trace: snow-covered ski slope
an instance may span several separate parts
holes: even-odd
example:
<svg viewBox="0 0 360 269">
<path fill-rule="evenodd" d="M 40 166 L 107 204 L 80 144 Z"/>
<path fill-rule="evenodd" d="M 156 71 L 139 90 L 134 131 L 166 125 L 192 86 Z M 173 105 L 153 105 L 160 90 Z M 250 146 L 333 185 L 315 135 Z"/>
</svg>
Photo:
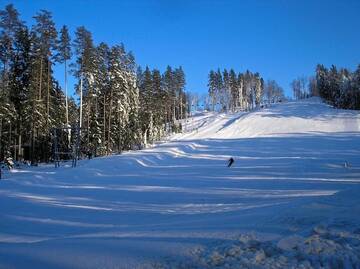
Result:
<svg viewBox="0 0 360 269">
<path fill-rule="evenodd" d="M 188 133 L 176 135 L 168 141 L 147 149 L 114 156 L 81 161 L 78 168 L 63 167 L 59 169 L 46 165 L 35 168 L 24 168 L 5 173 L 5 178 L 0 181 L 0 268 L 176 268 L 181 266 L 199 268 L 243 268 L 267 267 L 278 268 L 296 267 L 313 268 L 322 264 L 327 268 L 344 264 L 351 268 L 360 268 L 360 112 L 334 109 L 313 98 L 305 101 L 284 103 L 250 113 L 219 114 L 203 113 L 187 121 Z M 225 162 L 231 157 L 235 158 L 235 165 L 228 169 Z"/>
<path fill-rule="evenodd" d="M 360 132 L 360 122 L 359 113 L 355 111 L 334 109 L 323 103 L 317 97 L 304 100 L 282 104 L 274 105 L 270 108 L 262 109 L 255 112 L 249 113 L 240 112 L 232 114 L 225 114 L 203 113 L 191 119 L 188 120 L 189 129 L 194 131 L 183 135 L 178 135 L 182 139 L 224 138 L 236 139 L 237 138 L 246 138 L 264 136 L 274 136 L 279 137 L 289 135 L 309 133 L 319 133 L 324 132 L 328 133 L 339 132 Z"/>
</svg>

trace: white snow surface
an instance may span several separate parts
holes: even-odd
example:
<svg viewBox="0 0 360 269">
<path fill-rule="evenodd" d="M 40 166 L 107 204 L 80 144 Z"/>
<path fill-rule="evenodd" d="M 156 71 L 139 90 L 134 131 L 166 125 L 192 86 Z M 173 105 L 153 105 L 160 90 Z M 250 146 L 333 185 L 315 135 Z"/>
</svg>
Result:
<svg viewBox="0 0 360 269">
<path fill-rule="evenodd" d="M 148 149 L 111 156 L 80 161 L 78 168 L 63 167 L 56 169 L 49 165 L 16 169 L 4 173 L 0 185 L 0 268 L 360 268 L 360 112 L 334 109 L 314 98 L 301 101 L 285 103 L 251 112 L 241 112 L 229 114 L 201 113 L 183 123 L 189 132 L 177 135 Z M 233 167 L 226 167 L 229 157 L 236 159 Z"/>
</svg>

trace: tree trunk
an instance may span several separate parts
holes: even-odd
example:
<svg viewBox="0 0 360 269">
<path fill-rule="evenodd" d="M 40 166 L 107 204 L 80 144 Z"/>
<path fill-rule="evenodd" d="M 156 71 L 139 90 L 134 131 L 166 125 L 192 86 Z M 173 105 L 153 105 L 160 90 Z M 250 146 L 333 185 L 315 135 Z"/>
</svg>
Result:
<svg viewBox="0 0 360 269">
<path fill-rule="evenodd" d="M 176 120 L 176 109 L 175 111 L 176 107 L 175 99 L 174 97 L 173 104 L 173 122 L 177 121 Z"/>
<path fill-rule="evenodd" d="M 182 91 L 180 94 L 180 101 L 179 99 L 180 103 L 180 119 L 184 118 L 183 117 L 183 111 L 182 96 Z"/>
<path fill-rule="evenodd" d="M 111 124 L 112 110 L 112 106 L 113 92 L 112 88 L 111 88 L 109 104 L 109 108 L 108 125 L 108 137 L 107 141 L 108 139 L 107 146 L 107 154 L 109 154 L 109 150 L 111 143 L 110 145 L 111 133 Z"/>
<path fill-rule="evenodd" d="M 1 160 L 5 157 L 1 155 L 4 153 L 3 152 L 2 143 L 2 131 L 3 125 L 3 121 L 1 118 L 0 123 L 0 156 Z"/>
<path fill-rule="evenodd" d="M 67 84 L 67 63 L 66 58 L 64 63 L 65 65 L 64 78 L 65 82 L 64 80 L 65 86 L 65 97 L 66 113 L 66 127 L 69 127 L 69 123 L 68 108 L 68 101 Z M 70 135 L 69 138 L 70 140 Z"/>
<path fill-rule="evenodd" d="M 64 74 L 65 92 L 65 98 L 66 116 L 66 127 L 69 128 L 69 121 L 68 104 L 68 98 L 67 81 L 67 61 L 65 58 L 64 66 L 65 66 L 64 70 Z M 68 134 L 68 145 L 70 148 L 71 142 L 71 130 L 69 129 L 67 130 Z"/>
<path fill-rule="evenodd" d="M 40 67 L 39 82 L 39 99 L 37 100 L 41 100 L 42 92 L 42 57 L 40 60 Z"/>
<path fill-rule="evenodd" d="M 47 121 L 47 126 L 49 129 L 49 125 L 50 109 L 50 65 L 51 67 L 50 62 L 50 60 L 48 60 L 48 66 L 47 87 L 47 116 L 46 123 Z"/>
<path fill-rule="evenodd" d="M 106 96 L 104 93 L 103 108 L 103 144 L 105 148 L 106 145 Z M 108 154 L 108 152 L 106 149 L 106 154 Z"/>
<path fill-rule="evenodd" d="M 79 121 L 80 133 L 81 133 L 82 124 L 82 120 L 83 104 L 83 77 L 81 73 L 80 84 L 80 117 Z"/>
<path fill-rule="evenodd" d="M 19 130 L 18 143 L 18 157 L 20 161 L 22 157 L 23 159 L 22 153 L 22 149 L 21 151 L 22 147 L 22 140 L 21 129 L 19 126 Z"/>
<path fill-rule="evenodd" d="M 12 139 L 12 125 L 10 121 L 9 126 L 9 151 L 11 154 Z"/>
</svg>

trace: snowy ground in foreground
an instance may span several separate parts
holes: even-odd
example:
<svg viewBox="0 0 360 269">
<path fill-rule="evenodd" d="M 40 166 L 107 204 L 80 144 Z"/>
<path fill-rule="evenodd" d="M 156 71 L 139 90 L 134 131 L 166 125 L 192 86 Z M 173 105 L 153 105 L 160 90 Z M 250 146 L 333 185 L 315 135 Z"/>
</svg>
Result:
<svg viewBox="0 0 360 269">
<path fill-rule="evenodd" d="M 0 268 L 169 268 L 180 267 L 209 268 L 216 267 L 227 268 L 300 267 L 307 268 L 323 266 L 330 267 L 360 268 L 360 226 L 360 113 L 352 111 L 332 109 L 315 99 L 283 104 L 250 113 L 220 114 L 204 113 L 189 121 L 188 126 L 193 132 L 175 136 L 169 141 L 146 150 L 80 162 L 78 169 L 66 168 L 56 169 L 51 166 L 14 170 L 0 183 Z M 235 166 L 229 169 L 224 165 L 230 156 L 236 157 Z M 346 161 L 351 167 L 344 167 Z"/>
</svg>

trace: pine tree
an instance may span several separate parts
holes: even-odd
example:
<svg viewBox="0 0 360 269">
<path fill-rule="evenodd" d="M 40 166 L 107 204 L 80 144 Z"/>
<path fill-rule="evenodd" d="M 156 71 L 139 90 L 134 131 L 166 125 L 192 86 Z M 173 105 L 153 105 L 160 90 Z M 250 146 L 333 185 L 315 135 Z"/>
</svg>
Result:
<svg viewBox="0 0 360 269">
<path fill-rule="evenodd" d="M 239 73 L 237 79 L 238 95 L 238 103 L 240 107 L 240 109 L 244 109 L 245 107 L 245 97 L 244 99 L 245 94 L 244 79 L 244 75 L 241 73 Z"/>
<path fill-rule="evenodd" d="M 185 84 L 186 86 L 185 78 L 185 74 L 181 66 L 179 68 L 175 68 L 174 73 L 174 80 L 176 91 L 177 100 L 178 114 L 178 119 L 183 119 L 185 116 L 184 111 L 186 99 L 185 96 Z"/>
<path fill-rule="evenodd" d="M 215 110 L 217 91 L 217 87 L 216 74 L 212 69 L 209 74 L 208 85 L 209 90 L 208 91 L 211 101 L 212 109 L 213 112 Z"/>
<path fill-rule="evenodd" d="M 238 85 L 237 76 L 234 70 L 232 69 L 230 69 L 229 74 L 229 79 L 230 97 L 230 110 L 233 111 L 234 111 L 239 108 L 239 89 Z"/>
<path fill-rule="evenodd" d="M 61 28 L 60 32 L 60 36 L 58 40 L 57 41 L 57 48 L 58 54 L 56 55 L 56 59 L 59 63 L 64 64 L 64 81 L 65 95 L 65 99 L 66 113 L 65 111 L 66 117 L 66 126 L 69 126 L 69 116 L 68 99 L 67 78 L 68 73 L 67 69 L 68 61 L 70 60 L 72 55 L 71 48 L 71 41 L 67 26 L 65 25 Z"/>
<path fill-rule="evenodd" d="M 353 77 L 351 89 L 351 96 L 353 101 L 353 105 L 351 107 L 352 109 L 356 109 L 359 110 L 360 108 L 360 63 L 353 75 Z"/>
<path fill-rule="evenodd" d="M 14 144 L 17 144 L 17 147 L 14 147 L 13 157 L 17 160 L 22 159 L 24 156 L 22 150 L 23 141 L 29 141 L 28 130 L 30 130 L 23 127 L 27 125 L 24 121 L 24 115 L 23 111 L 25 106 L 26 99 L 29 94 L 29 90 L 31 77 L 31 41 L 29 32 L 27 28 L 24 26 L 16 33 L 14 45 L 14 57 L 11 64 L 10 76 L 9 81 L 11 90 L 10 91 L 10 99 L 14 106 L 16 111 L 17 117 L 16 121 L 14 122 L 15 128 L 15 138 Z"/>
<path fill-rule="evenodd" d="M 142 136 L 139 119 L 139 108 L 140 110 L 139 101 L 139 89 L 137 84 L 136 67 L 135 59 L 131 52 L 126 55 L 127 62 L 126 60 L 126 73 L 128 89 L 129 110 L 127 114 L 128 120 L 128 124 L 126 128 L 125 137 L 125 149 L 130 149 L 134 148 L 137 149 L 141 148 Z"/>
<path fill-rule="evenodd" d="M 174 77 L 174 73 L 171 67 L 167 66 L 166 70 L 162 77 L 162 82 L 163 88 L 166 93 L 167 99 L 165 106 L 166 106 L 166 122 L 168 122 L 171 128 L 175 121 L 176 112 L 175 114 L 176 106 L 176 87 Z M 168 127 L 167 130 L 169 129 Z"/>
<path fill-rule="evenodd" d="M 155 135 L 154 139 L 156 139 L 156 140 L 161 138 L 163 134 L 163 128 L 164 118 L 166 107 L 165 108 L 164 103 L 166 96 L 166 94 L 162 87 L 161 82 L 161 74 L 159 70 L 155 69 L 152 72 L 152 85 L 153 93 L 154 97 L 152 105 L 154 107 L 153 120 Z"/>
<path fill-rule="evenodd" d="M 224 89 L 223 78 L 222 79 L 222 74 L 220 70 L 221 69 L 218 69 L 215 76 L 216 93 L 217 105 L 218 103 L 221 107 L 220 108 L 221 111 L 223 109 L 222 98 L 223 93 Z"/>
<path fill-rule="evenodd" d="M 328 78 L 328 71 L 324 66 L 319 64 L 316 68 L 316 77 L 317 85 L 319 92 L 320 97 L 324 98 L 325 100 L 329 100 L 330 98 L 330 94 L 329 92 L 330 90 Z"/>
<path fill-rule="evenodd" d="M 96 51 L 96 63 L 98 72 L 96 74 L 96 80 L 95 78 L 96 87 L 99 88 L 98 106 L 99 112 L 99 120 L 102 131 L 101 140 L 102 141 L 101 146 L 98 150 L 98 154 L 109 154 L 111 150 L 110 146 L 107 133 L 109 132 L 108 127 L 108 121 L 110 105 L 110 97 L 111 93 L 110 84 L 110 55 L 111 51 L 108 45 L 102 42 L 97 46 Z"/>
<path fill-rule="evenodd" d="M 51 73 L 52 72 L 51 67 L 52 63 L 51 61 L 52 53 L 56 48 L 57 31 L 50 12 L 45 10 L 41 10 L 36 16 L 34 16 L 36 23 L 33 28 L 35 49 L 37 53 L 37 57 L 40 61 L 39 88 L 39 100 L 41 100 L 45 95 L 46 99 L 46 114 L 49 118 L 50 104 L 50 95 L 52 82 Z M 44 95 L 42 87 L 45 82 L 47 86 L 46 88 L 46 92 Z"/>
<path fill-rule="evenodd" d="M 93 43 L 92 34 L 83 26 L 77 28 L 73 44 L 75 51 L 76 59 L 76 63 L 72 65 L 74 74 L 78 78 L 78 82 L 76 88 L 80 96 L 80 109 L 79 126 L 87 131 L 84 135 L 82 141 L 84 145 L 84 148 L 87 148 L 87 154 L 94 155 L 98 154 L 97 150 L 102 143 L 101 136 L 102 138 L 102 131 L 100 119 L 100 111 L 98 103 L 98 97 L 100 93 L 96 79 L 98 76 L 98 67 L 97 65 L 98 61 L 95 47 Z"/>
<path fill-rule="evenodd" d="M 139 86 L 140 90 L 140 104 L 141 108 L 140 115 L 140 123 L 143 135 L 144 140 L 144 144 L 151 143 L 153 142 L 152 137 L 153 139 L 153 109 L 152 105 L 153 101 L 152 82 L 152 75 L 150 69 L 146 65 L 146 68 L 142 75 L 142 82 Z"/>
<path fill-rule="evenodd" d="M 223 87 L 221 91 L 222 91 L 221 98 L 222 109 L 225 111 L 227 111 L 229 110 L 230 96 L 230 83 L 229 74 L 227 70 L 225 68 L 222 75 L 223 79 Z"/>
</svg>

